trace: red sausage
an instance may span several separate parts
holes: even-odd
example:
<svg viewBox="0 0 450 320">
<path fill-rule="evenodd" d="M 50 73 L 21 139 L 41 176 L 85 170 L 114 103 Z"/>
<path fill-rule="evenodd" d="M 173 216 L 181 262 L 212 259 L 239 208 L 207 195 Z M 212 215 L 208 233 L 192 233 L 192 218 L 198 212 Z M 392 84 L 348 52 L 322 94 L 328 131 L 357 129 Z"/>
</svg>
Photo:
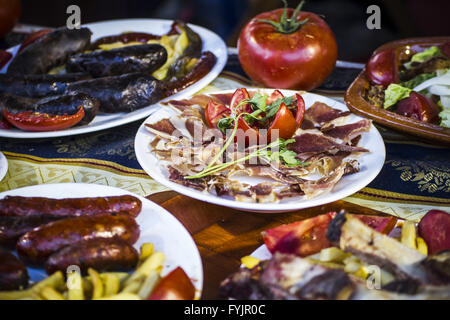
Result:
<svg viewBox="0 0 450 320">
<path fill-rule="evenodd" d="M 29 278 L 28 273 L 26 267 L 23 262 L 10 252 L 0 247 L 0 290 L 15 290 L 26 287 L 28 283 Z"/>
<path fill-rule="evenodd" d="M 65 219 L 49 223 L 40 227 L 36 228 L 22 236 L 18 241 L 16 247 L 17 251 L 21 257 L 33 264 L 42 264 L 52 254 L 66 246 L 85 241 L 96 239 L 104 239 L 108 240 L 119 239 L 127 243 L 132 244 L 136 242 L 140 233 L 139 227 L 134 218 L 126 215 L 108 216 L 110 215 L 103 215 L 101 216 L 87 216 Z"/>
<path fill-rule="evenodd" d="M 134 268 L 137 264 L 139 257 L 137 250 L 130 244 L 121 240 L 99 239 L 81 242 L 63 248 L 50 256 L 45 264 L 45 270 L 49 275 L 59 270 L 65 273 L 68 267 L 74 265 L 78 266 L 83 274 L 87 273 L 88 268 L 92 268 L 98 271 L 117 271 L 121 270 L 126 271 Z"/>
<path fill-rule="evenodd" d="M 92 216 L 106 214 L 120 214 L 124 213 L 129 215 L 135 217 L 140 213 L 142 206 L 142 202 L 136 197 L 129 195 L 121 195 L 123 196 L 100 197 L 73 198 L 57 199 L 38 197 L 7 196 L 0 200 L 0 216 L 32 216 L 47 215 L 63 217 Z"/>
</svg>

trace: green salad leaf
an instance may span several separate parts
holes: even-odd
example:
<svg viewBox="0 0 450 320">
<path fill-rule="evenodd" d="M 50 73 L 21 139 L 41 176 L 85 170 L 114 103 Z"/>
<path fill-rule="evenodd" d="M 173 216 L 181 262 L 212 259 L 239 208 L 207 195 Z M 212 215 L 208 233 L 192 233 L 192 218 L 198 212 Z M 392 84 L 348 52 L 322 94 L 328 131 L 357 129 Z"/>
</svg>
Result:
<svg viewBox="0 0 450 320">
<path fill-rule="evenodd" d="M 448 109 L 442 109 L 444 110 L 439 113 L 439 118 L 440 116 L 441 120 L 440 126 L 441 126 L 445 127 L 450 128 L 450 109 L 446 108 Z"/>
<path fill-rule="evenodd" d="M 407 98 L 412 90 L 409 88 L 404 87 L 398 84 L 390 84 L 385 91 L 384 109 L 386 109 L 394 105 L 399 101 L 403 99 Z"/>
<path fill-rule="evenodd" d="M 401 83 L 402 86 L 406 88 L 412 89 L 419 85 L 427 80 L 428 80 L 437 76 L 437 73 L 435 72 L 431 72 L 433 73 L 427 73 L 419 74 L 413 78 L 407 81 Z"/>
<path fill-rule="evenodd" d="M 442 53 L 439 48 L 435 46 L 431 46 L 423 51 L 415 54 L 411 57 L 410 61 L 404 64 L 405 69 L 409 69 L 411 68 L 413 63 L 422 63 L 434 57 L 442 54 Z"/>
</svg>

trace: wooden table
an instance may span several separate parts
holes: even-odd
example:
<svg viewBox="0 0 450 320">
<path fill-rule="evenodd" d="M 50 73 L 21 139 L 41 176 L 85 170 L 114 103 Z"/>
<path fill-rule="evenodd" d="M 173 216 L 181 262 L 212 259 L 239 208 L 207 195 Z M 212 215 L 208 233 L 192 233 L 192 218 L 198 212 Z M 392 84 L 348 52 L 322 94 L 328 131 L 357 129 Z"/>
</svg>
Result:
<svg viewBox="0 0 450 320">
<path fill-rule="evenodd" d="M 147 197 L 173 214 L 187 229 L 191 234 L 199 250 L 202 259 L 204 272 L 204 281 L 202 299 L 206 300 L 219 299 L 218 290 L 220 283 L 230 274 L 238 270 L 241 257 L 248 255 L 263 244 L 261 232 L 267 229 L 283 224 L 301 220 L 320 214 L 344 209 L 351 213 L 385 215 L 384 213 L 343 201 L 338 201 L 318 207 L 303 209 L 298 211 L 285 213 L 252 213 L 219 206 L 193 199 L 172 191 L 166 191 L 153 194 Z"/>
</svg>

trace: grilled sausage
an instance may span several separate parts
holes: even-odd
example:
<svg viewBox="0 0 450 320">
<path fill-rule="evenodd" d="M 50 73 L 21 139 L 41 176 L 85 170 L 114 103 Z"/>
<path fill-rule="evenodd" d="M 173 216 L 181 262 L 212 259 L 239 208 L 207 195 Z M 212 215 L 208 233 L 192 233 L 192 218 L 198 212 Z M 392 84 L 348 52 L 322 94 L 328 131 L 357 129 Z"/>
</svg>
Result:
<svg viewBox="0 0 450 320">
<path fill-rule="evenodd" d="M 69 72 L 76 72 L 87 73 L 95 77 L 102 77 L 114 75 L 118 75 L 137 72 L 149 73 L 150 74 L 161 67 L 167 61 L 167 52 L 165 48 L 157 44 L 146 44 L 144 45 L 136 45 L 102 51 L 95 51 L 74 55 L 69 58 L 66 64 L 66 70 Z"/>
<path fill-rule="evenodd" d="M 81 81 L 74 82 L 69 84 L 65 92 L 69 94 L 83 92 L 98 100 L 100 104 L 100 111 L 106 113 L 129 112 L 154 104 L 162 98 L 163 91 L 161 82 L 152 77 L 151 75 L 143 73 L 131 73 L 118 76 L 112 76 Z"/>
<path fill-rule="evenodd" d="M 58 74 L 52 75 L 48 74 L 30 75 L 20 75 L 0 74 L 0 92 L 13 94 L 19 96 L 35 98 L 40 98 L 52 95 L 59 95 L 63 93 L 69 83 L 83 80 L 87 80 L 92 78 L 90 75 L 81 73 L 72 73 L 70 74 Z"/>
<path fill-rule="evenodd" d="M 26 267 L 23 262 L 10 252 L 5 249 L 0 247 L 0 290 L 15 290 L 26 287 L 28 283 L 29 278 L 28 273 Z"/>
<path fill-rule="evenodd" d="M 36 228 L 20 237 L 16 246 L 17 251 L 22 258 L 33 264 L 42 264 L 52 254 L 66 246 L 85 241 L 96 239 L 104 239 L 108 240 L 119 239 L 130 244 L 135 243 L 140 235 L 139 227 L 134 218 L 124 215 L 113 216 L 105 215 L 92 217 L 87 216 L 83 217 L 70 218 L 52 222 L 40 227 Z"/>
<path fill-rule="evenodd" d="M 59 270 L 65 273 L 69 266 L 74 265 L 78 266 L 84 275 L 89 267 L 99 271 L 125 271 L 134 268 L 137 264 L 139 257 L 137 250 L 130 244 L 121 240 L 95 239 L 96 240 L 85 241 L 68 246 L 56 252 L 49 257 L 45 264 L 45 270 L 49 275 Z"/>
<path fill-rule="evenodd" d="M 88 49 L 90 45 L 91 31 L 87 28 L 74 29 L 72 30 L 64 27 L 55 30 L 43 36 L 28 46 L 15 56 L 8 68 L 7 73 L 19 75 L 30 74 L 43 74 L 48 72 L 51 68 L 65 63 L 68 57 L 74 54 Z"/>
<path fill-rule="evenodd" d="M 39 216 L 28 216 L 24 217 L 8 216 L 0 216 L 0 244 L 9 245 L 15 245 L 19 237 L 35 228 L 48 223 L 54 221 L 61 219 L 60 217 L 45 215 Z"/>
<path fill-rule="evenodd" d="M 51 116 L 64 115 L 75 115 L 79 110 L 80 105 L 84 111 L 84 117 L 76 125 L 84 125 L 90 123 L 98 113 L 99 108 L 99 104 L 97 100 L 83 93 L 77 93 L 72 95 L 50 96 L 45 98 L 39 99 L 17 96 L 9 94 L 4 94 L 0 95 L 0 110 L 3 109 L 12 114 L 28 111 L 32 111 L 37 113 L 48 114 Z"/>
<path fill-rule="evenodd" d="M 91 216 L 109 214 L 126 214 L 135 217 L 140 213 L 142 206 L 142 202 L 136 197 L 129 195 L 122 195 L 122 196 L 96 197 L 58 199 L 38 197 L 7 196 L 0 200 L 0 216 L 35 216 L 46 215 L 63 217 Z"/>
</svg>

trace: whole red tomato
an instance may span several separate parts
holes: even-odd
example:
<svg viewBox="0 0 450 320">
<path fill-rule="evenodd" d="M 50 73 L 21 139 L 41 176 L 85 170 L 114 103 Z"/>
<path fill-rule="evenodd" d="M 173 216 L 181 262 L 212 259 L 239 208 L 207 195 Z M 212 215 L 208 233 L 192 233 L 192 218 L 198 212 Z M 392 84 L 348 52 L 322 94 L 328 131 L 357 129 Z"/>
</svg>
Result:
<svg viewBox="0 0 450 320">
<path fill-rule="evenodd" d="M 20 0 L 0 0 L 0 37 L 2 37 L 13 29 L 19 18 L 21 11 L 21 5 Z"/>
<path fill-rule="evenodd" d="M 337 44 L 333 33 L 325 21 L 314 13 L 300 11 L 303 0 L 295 10 L 287 8 L 287 4 L 284 0 L 285 8 L 259 14 L 246 25 L 241 32 L 238 41 L 238 54 L 241 65 L 244 70 L 251 79 L 267 87 L 309 90 L 316 88 L 329 76 L 335 65 L 337 58 Z"/>
</svg>

